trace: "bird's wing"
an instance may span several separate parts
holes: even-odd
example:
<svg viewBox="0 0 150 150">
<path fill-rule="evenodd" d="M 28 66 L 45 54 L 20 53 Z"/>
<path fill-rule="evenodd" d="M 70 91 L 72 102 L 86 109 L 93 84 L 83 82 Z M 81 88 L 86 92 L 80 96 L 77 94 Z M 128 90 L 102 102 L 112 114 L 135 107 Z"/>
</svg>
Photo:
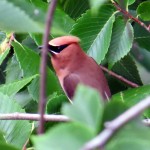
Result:
<svg viewBox="0 0 150 150">
<path fill-rule="evenodd" d="M 64 89 L 67 95 L 71 100 L 73 96 L 78 83 L 80 82 L 80 79 L 78 75 L 72 73 L 72 74 L 67 75 L 64 79 L 63 85 L 64 87 Z"/>
</svg>

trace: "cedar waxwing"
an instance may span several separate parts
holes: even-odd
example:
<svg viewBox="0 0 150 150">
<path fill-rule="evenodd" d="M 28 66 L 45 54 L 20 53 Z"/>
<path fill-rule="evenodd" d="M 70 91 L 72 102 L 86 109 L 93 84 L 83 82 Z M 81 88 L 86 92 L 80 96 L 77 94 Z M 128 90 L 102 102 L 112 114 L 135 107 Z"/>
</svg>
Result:
<svg viewBox="0 0 150 150">
<path fill-rule="evenodd" d="M 107 81 L 103 73 L 103 72 L 97 63 L 82 50 L 79 44 L 80 40 L 78 37 L 72 36 L 61 36 L 63 37 L 59 37 L 52 40 L 48 43 L 48 48 L 52 56 L 51 59 L 52 64 L 57 75 L 60 83 L 64 91 L 70 100 L 73 96 L 76 88 L 79 83 L 81 83 L 87 86 L 89 86 L 98 90 L 100 94 L 105 100 L 110 98 L 109 97 L 111 96 L 110 89 L 109 89 Z"/>
</svg>

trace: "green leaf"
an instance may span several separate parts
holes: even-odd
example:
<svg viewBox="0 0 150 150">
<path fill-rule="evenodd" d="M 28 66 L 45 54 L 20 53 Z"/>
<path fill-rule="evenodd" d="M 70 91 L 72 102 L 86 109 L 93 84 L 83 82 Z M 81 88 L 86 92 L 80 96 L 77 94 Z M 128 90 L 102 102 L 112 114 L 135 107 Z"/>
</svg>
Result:
<svg viewBox="0 0 150 150">
<path fill-rule="evenodd" d="M 1 2 L 0 0 L 0 5 L 1 9 L 0 14 L 0 20 L 1 20 L 0 24 L 0 28 L 3 30 L 16 32 L 23 33 L 29 32 L 34 33 L 43 33 L 45 25 L 45 21 L 47 10 L 47 6 L 49 5 L 40 1 L 33 2 L 31 3 L 27 1 L 23 1 L 13 0 L 14 1 L 6 0 L 2 0 Z M 55 12 L 53 22 L 52 29 L 51 31 L 53 35 L 61 35 L 68 34 L 68 30 L 69 32 L 71 28 L 74 23 L 74 21 L 67 15 L 62 11 L 58 9 Z"/>
<path fill-rule="evenodd" d="M 134 3 L 136 1 L 134 0 L 125 0 L 121 1 L 119 0 L 115 0 L 121 7 L 123 9 L 128 10 L 128 5 L 130 5 Z"/>
<path fill-rule="evenodd" d="M 142 82 L 140 78 L 139 73 L 137 69 L 137 67 L 134 61 L 130 55 L 128 55 L 126 56 L 115 64 L 112 69 L 112 71 L 113 71 L 119 75 L 123 76 L 124 78 L 129 80 L 130 81 L 134 83 L 137 83 L 138 85 L 142 85 Z"/>
<path fill-rule="evenodd" d="M 150 51 L 150 45 L 149 47 L 150 40 L 150 36 L 149 32 L 146 31 L 148 30 L 146 30 L 138 24 L 135 24 L 134 26 L 134 30 L 135 38 L 134 39 L 137 44 L 141 47 L 149 51 Z"/>
<path fill-rule="evenodd" d="M 127 10 L 128 4 L 128 0 L 124 0 L 122 1 L 118 0 L 114 0 L 117 2 L 118 5 L 119 3 L 119 7 L 120 5 L 122 9 Z"/>
<path fill-rule="evenodd" d="M 112 100 L 118 101 L 119 100 L 123 101 L 124 102 L 130 106 L 131 106 L 137 103 L 141 100 L 145 98 L 149 95 L 150 91 L 150 85 L 146 85 L 136 88 L 127 90 L 116 94 L 112 96 Z"/>
<path fill-rule="evenodd" d="M 64 35 L 68 34 L 72 28 L 72 27 L 74 24 L 74 20 L 72 19 L 65 13 L 61 10 L 60 9 L 56 9 L 55 13 L 54 14 L 54 21 L 52 23 L 52 27 L 51 32 L 53 36 L 57 36 Z"/>
<path fill-rule="evenodd" d="M 148 37 L 139 37 L 135 38 L 136 42 L 138 42 L 139 46 L 146 49 L 146 50 L 150 51 L 150 47 L 149 44 L 150 40 L 150 36 Z"/>
<path fill-rule="evenodd" d="M 0 120 L 0 130 L 4 133 L 4 137 L 7 143 L 9 143 L 21 149 L 25 143 L 28 139 L 31 132 L 31 123 L 30 125 L 29 121 L 21 120 Z M 22 109 L 20 107 L 16 102 L 11 99 L 6 95 L 5 95 L 2 93 L 0 93 L 0 114 L 12 113 L 19 112 L 24 113 L 26 112 Z"/>
<path fill-rule="evenodd" d="M 128 5 L 130 5 L 134 3 L 136 1 L 134 0 L 128 0 Z"/>
<path fill-rule="evenodd" d="M 63 8 L 64 11 L 71 17 L 76 19 L 77 18 L 81 16 L 81 14 L 83 14 L 88 8 L 89 10 L 89 3 L 88 1 L 90 0 L 70 0 L 72 1 L 68 0 L 64 0 L 60 2 L 62 4 L 60 4 Z"/>
<path fill-rule="evenodd" d="M 32 139 L 35 146 L 36 150 L 77 150 L 81 149 L 82 146 L 88 141 L 93 138 L 94 135 L 93 134 L 89 129 L 84 126 L 78 125 L 80 124 L 70 123 L 66 123 L 68 124 L 64 124 L 56 126 L 52 129 L 48 131 L 45 135 L 39 136 L 33 136 Z"/>
<path fill-rule="evenodd" d="M 55 12 L 54 13 L 52 24 L 51 33 L 54 37 L 59 36 L 65 35 L 69 33 L 70 29 L 71 30 L 74 23 L 74 20 L 68 16 L 65 12 L 60 9 L 56 8 Z M 47 13 L 48 5 L 48 4 L 40 0 L 32 0 L 32 5 L 33 3 L 36 7 L 36 10 L 40 10 L 46 14 Z M 70 10 L 72 10 L 71 8 Z"/>
<path fill-rule="evenodd" d="M 42 12 L 40 10 L 36 10 L 39 12 L 37 14 L 36 11 L 35 7 L 26 1 L 19 1 L 15 0 L 11 1 L 7 0 L 3 0 L 1 1 L 0 2 L 0 9 L 1 7 L 0 16 L 0 28 L 3 30 L 11 31 L 22 32 L 43 32 L 44 26 L 45 25 L 40 25 L 42 24 L 38 22 L 40 17 L 41 20 L 42 19 L 44 19 L 43 14 L 41 17 Z"/>
<path fill-rule="evenodd" d="M 0 130 L 0 144 L 3 143 L 3 144 L 6 143 L 5 139 L 2 132 Z"/>
<path fill-rule="evenodd" d="M 6 95 L 10 96 L 14 95 L 26 85 L 30 83 L 33 79 L 37 77 L 39 75 L 35 75 L 27 78 L 25 78 L 21 80 L 6 84 L 2 85 L 0 85 L 0 92 Z"/>
<path fill-rule="evenodd" d="M 20 150 L 15 147 L 9 144 L 1 143 L 0 144 L 0 149 L 3 150 Z"/>
<path fill-rule="evenodd" d="M 148 51 L 138 46 L 136 48 L 132 50 L 132 53 L 135 58 L 138 62 L 144 66 L 144 68 L 146 68 L 149 72 L 150 70 L 150 60 L 149 62 L 150 55 L 150 51 Z M 142 79 L 142 75 L 144 79 L 148 79 L 149 78 L 145 78 L 145 76 L 143 72 L 142 71 L 140 76 L 141 76 Z"/>
<path fill-rule="evenodd" d="M 108 74 L 106 74 L 107 76 L 108 83 L 109 85 L 110 90 L 111 88 L 111 93 L 112 95 L 117 93 L 121 91 L 127 90 L 128 89 L 126 85 L 122 82 L 116 78 Z"/>
<path fill-rule="evenodd" d="M 89 0 L 89 2 L 92 8 L 93 7 L 99 8 L 99 5 L 100 7 L 103 3 L 109 1 L 107 0 Z"/>
<path fill-rule="evenodd" d="M 134 123 L 131 123 L 122 128 L 111 140 L 106 146 L 106 150 L 149 150 L 150 144 L 149 140 L 150 136 L 150 132 L 149 128 L 140 123 L 136 121 L 136 123 L 134 120 Z"/>
<path fill-rule="evenodd" d="M 37 113 L 38 107 L 38 103 L 36 101 L 30 100 L 32 101 L 28 101 L 28 103 L 26 103 L 24 107 L 25 111 L 28 113 Z M 22 108 L 22 104 L 24 103 L 21 104 L 21 103 L 19 103 L 20 102 L 19 100 L 19 102 L 17 100 L 17 99 L 15 100 L 20 104 L 19 105 L 21 105 Z M 36 126 L 37 124 L 37 122 L 33 122 L 35 123 Z M 26 96 L 25 93 L 24 96 Z M 23 101 L 24 101 L 24 100 L 23 99 Z"/>
<path fill-rule="evenodd" d="M 3 53 L 0 53 L 0 66 L 4 60 L 7 56 L 9 52 L 10 48 L 6 49 Z"/>
<path fill-rule="evenodd" d="M 31 33 L 30 35 L 32 39 L 33 39 L 37 46 L 39 46 L 43 44 L 42 42 L 43 36 L 42 34 L 35 34 Z"/>
<path fill-rule="evenodd" d="M 40 56 L 36 53 L 30 49 L 24 46 L 17 42 L 14 42 L 13 44 L 17 59 L 23 72 L 24 77 L 28 77 L 32 76 L 36 74 L 39 74 Z M 60 86 L 56 77 L 52 71 L 48 68 L 47 69 L 47 80 L 46 84 L 47 96 L 48 96 L 54 92 L 60 91 Z M 37 78 L 33 80 L 31 84 L 28 88 L 29 88 L 29 92 L 33 98 L 34 100 L 38 101 L 39 99 L 39 78 Z"/>
<path fill-rule="evenodd" d="M 29 35 L 29 33 L 17 33 L 15 34 L 15 38 L 18 42 L 22 43 L 24 39 L 25 40 Z"/>
<path fill-rule="evenodd" d="M 108 102 L 110 103 L 106 103 L 104 111 L 103 120 L 103 121 L 102 125 L 105 126 L 105 123 L 110 121 L 114 119 L 124 112 L 124 111 L 128 109 L 128 108 L 124 102 L 120 101 L 111 100 L 111 101 Z"/>
<path fill-rule="evenodd" d="M 12 3 L 14 6 L 18 7 L 23 11 L 31 18 L 38 23 L 44 23 L 46 18 L 46 16 L 41 6 L 40 8 L 36 6 L 33 4 L 31 4 L 31 2 L 26 0 L 24 1 L 13 0 Z M 49 6 L 45 3 L 44 4 L 46 5 L 43 5 L 43 2 L 42 4 L 45 8 L 46 9 L 45 11 L 47 10 L 45 6 Z M 36 2 L 38 1 L 36 0 L 35 0 Z M 10 0 L 6 0 L 8 1 Z"/>
<path fill-rule="evenodd" d="M 30 49 L 34 50 L 36 53 L 40 53 L 40 48 L 39 50 L 34 40 L 28 35 L 21 43 L 23 45 L 29 48 Z"/>
<path fill-rule="evenodd" d="M 6 83 L 10 83 L 15 81 L 21 79 L 23 75 L 22 74 L 22 70 L 20 69 L 18 61 L 16 60 L 16 56 L 14 55 L 9 61 L 6 68 Z"/>
<path fill-rule="evenodd" d="M 86 13 L 82 15 L 82 17 L 78 19 L 76 24 L 73 27 L 73 31 L 72 29 L 71 34 L 78 36 L 81 40 L 81 45 L 84 51 L 85 51 L 99 63 L 103 60 L 108 50 L 108 49 L 110 42 L 112 30 L 113 23 L 115 18 L 114 17 L 114 7 L 111 5 L 104 5 L 100 7 L 99 11 L 95 14 L 92 13 L 92 10 L 87 11 Z"/>
<path fill-rule="evenodd" d="M 8 42 L 7 44 L 8 40 L 7 36 L 5 32 L 0 31 L 0 66 L 2 64 L 4 60 L 7 56 L 9 52 L 10 48 L 8 48 Z"/>
<path fill-rule="evenodd" d="M 6 38 L 6 33 L 1 31 L 0 32 L 0 44 L 2 44 L 7 37 Z"/>
<path fill-rule="evenodd" d="M 146 1 L 141 3 L 140 4 L 137 9 L 137 13 L 140 18 L 145 21 L 150 21 L 150 1 Z"/>
<path fill-rule="evenodd" d="M 112 100 L 117 101 L 121 101 L 125 103 L 128 107 L 130 107 L 134 105 L 143 99 L 150 95 L 150 85 L 146 85 L 136 88 L 127 90 L 116 94 L 112 96 Z M 150 113 L 146 113 L 146 112 L 143 114 L 147 117 L 150 116 Z"/>
<path fill-rule="evenodd" d="M 44 0 L 27 0 L 30 2 L 36 7 L 41 9 L 43 12 L 47 12 L 48 8 L 48 3 L 47 2 L 49 1 L 45 0 L 47 1 L 45 3 Z"/>
<path fill-rule="evenodd" d="M 130 50 L 132 46 L 133 38 L 133 29 L 130 23 L 125 21 L 123 18 L 119 17 L 118 17 L 115 22 L 114 25 L 112 33 L 112 37 L 109 49 L 108 56 L 108 61 L 110 69 L 117 61 L 118 61 L 126 55 L 127 55 Z"/>
<path fill-rule="evenodd" d="M 62 105 L 64 102 L 68 102 L 68 98 L 64 95 L 60 94 L 62 95 L 58 95 L 54 94 L 54 96 L 53 96 L 48 100 L 46 108 L 46 112 L 49 114 L 53 114 L 53 113 L 57 114 L 55 113 L 60 114 L 60 110 Z"/>
<path fill-rule="evenodd" d="M 75 96 L 73 100 L 73 105 L 71 104 L 66 104 L 62 109 L 63 113 L 73 120 L 78 122 L 88 127 L 96 133 L 99 127 L 102 118 L 103 110 L 103 106 L 104 108 L 102 101 L 98 92 L 91 88 L 80 85 L 77 89 Z"/>
<path fill-rule="evenodd" d="M 28 104 L 29 106 L 29 102 L 30 104 L 33 100 L 29 93 L 27 89 L 23 90 L 14 95 L 13 99 L 15 99 L 15 101 L 22 107 L 20 108 L 25 108 Z M 35 106 L 36 105 L 32 106 L 32 110 L 34 110 Z M 37 113 L 37 108 L 36 111 Z"/>
</svg>

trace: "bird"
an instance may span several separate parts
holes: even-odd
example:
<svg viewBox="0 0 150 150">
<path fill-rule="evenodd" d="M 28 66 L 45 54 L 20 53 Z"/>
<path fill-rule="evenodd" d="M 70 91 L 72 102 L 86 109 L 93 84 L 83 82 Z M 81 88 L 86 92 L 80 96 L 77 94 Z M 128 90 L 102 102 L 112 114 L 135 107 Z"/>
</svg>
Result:
<svg viewBox="0 0 150 150">
<path fill-rule="evenodd" d="M 104 101 L 109 99 L 111 97 L 111 93 L 105 76 L 101 68 L 100 67 L 93 58 L 87 55 L 82 49 L 80 45 L 80 40 L 78 37 L 70 35 L 66 35 L 68 36 L 64 36 L 58 37 L 53 39 L 48 42 L 48 51 L 50 52 L 51 56 L 51 62 L 54 69 L 59 80 L 61 86 L 67 96 L 71 102 L 75 93 L 75 91 L 79 83 L 93 88 L 97 90 L 101 96 Z"/>
</svg>

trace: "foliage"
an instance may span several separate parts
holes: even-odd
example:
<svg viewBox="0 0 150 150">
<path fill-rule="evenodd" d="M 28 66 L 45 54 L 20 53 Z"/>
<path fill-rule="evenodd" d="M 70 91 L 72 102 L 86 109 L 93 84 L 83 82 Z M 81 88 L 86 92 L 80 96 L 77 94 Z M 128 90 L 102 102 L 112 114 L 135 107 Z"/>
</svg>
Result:
<svg viewBox="0 0 150 150">
<path fill-rule="evenodd" d="M 130 18 L 124 10 L 124 14 L 118 11 L 114 4 L 114 0 L 58 0 L 57 6 L 53 18 L 51 33 L 48 37 L 52 38 L 65 35 L 73 35 L 78 36 L 81 40 L 80 44 L 85 53 L 94 58 L 97 63 L 108 67 L 109 69 L 134 83 L 138 84 L 139 88 L 133 88 L 108 74 L 106 74 L 112 95 L 109 103 L 105 104 L 97 92 L 93 89 L 85 87 L 82 85 L 79 86 L 74 97 L 74 104 L 69 104 L 67 98 L 61 89 L 53 69 L 49 60 L 47 70 L 46 95 L 47 100 L 46 109 L 46 113 L 53 114 L 62 114 L 67 116 L 73 121 L 66 123 L 47 123 L 45 134 L 41 136 L 37 136 L 34 131 L 37 129 L 37 125 L 34 121 L 12 120 L 0 120 L 0 149 L 16 150 L 21 149 L 29 139 L 27 147 L 42 150 L 52 149 L 53 150 L 62 150 L 66 149 L 77 150 L 82 148 L 84 144 L 96 136 L 99 132 L 103 130 L 105 123 L 113 119 L 138 102 L 150 95 L 150 80 L 149 76 L 150 66 L 149 60 L 150 56 L 150 35 L 148 31 L 150 27 L 148 27 L 150 20 L 150 1 L 135 0 L 115 1 L 123 9 L 129 12 Z M 17 113 L 27 113 L 38 112 L 37 108 L 39 97 L 39 82 L 40 74 L 39 70 L 41 57 L 38 47 L 42 44 L 42 39 L 44 31 L 46 15 L 49 3 L 49 0 L 1 0 L 0 3 L 0 84 L 0 114 Z M 118 132 L 105 146 L 106 150 L 120 150 L 129 149 L 136 150 L 140 149 L 145 150 L 149 149 L 149 140 L 150 136 L 149 129 L 140 122 L 143 117 L 149 118 L 150 114 L 149 110 L 143 112 L 141 117 L 129 123 L 119 130 Z M 131 16 L 137 17 L 137 21 L 132 21 Z M 15 39 L 12 43 L 11 38 L 15 34 Z M 147 26 L 147 31 L 144 26 Z"/>
</svg>

